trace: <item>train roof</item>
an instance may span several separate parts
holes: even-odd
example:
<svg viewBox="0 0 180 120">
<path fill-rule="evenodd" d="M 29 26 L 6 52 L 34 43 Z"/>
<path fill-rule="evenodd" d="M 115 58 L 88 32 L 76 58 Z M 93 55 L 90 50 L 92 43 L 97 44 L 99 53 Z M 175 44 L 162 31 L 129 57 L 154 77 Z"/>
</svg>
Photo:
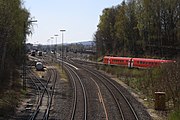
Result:
<svg viewBox="0 0 180 120">
<path fill-rule="evenodd" d="M 108 56 L 104 56 L 104 58 L 116 59 L 127 60 L 132 59 L 133 60 L 140 61 L 153 62 L 176 62 L 172 60 L 166 60 L 158 59 L 144 58 L 139 58 L 125 57 L 118 57 Z"/>
<path fill-rule="evenodd" d="M 155 62 L 169 62 L 173 60 L 165 60 L 157 59 L 145 58 L 133 58 L 133 60 L 143 61 L 152 62 L 150 61 Z"/>
<path fill-rule="evenodd" d="M 39 61 L 35 64 L 41 64 L 43 63 Z"/>
<path fill-rule="evenodd" d="M 110 56 L 106 56 L 103 58 L 107 58 L 118 59 L 131 59 L 131 57 L 114 57 Z"/>
</svg>

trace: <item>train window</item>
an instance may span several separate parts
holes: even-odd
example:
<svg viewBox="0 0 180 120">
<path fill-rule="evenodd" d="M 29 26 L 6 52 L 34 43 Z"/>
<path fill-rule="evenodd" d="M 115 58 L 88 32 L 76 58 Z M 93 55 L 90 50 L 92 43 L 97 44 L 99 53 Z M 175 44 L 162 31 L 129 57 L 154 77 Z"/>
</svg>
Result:
<svg viewBox="0 0 180 120">
<path fill-rule="evenodd" d="M 128 60 L 125 61 L 128 62 Z"/>
<path fill-rule="evenodd" d="M 113 62 L 117 63 L 119 61 L 117 60 L 113 60 Z"/>
<path fill-rule="evenodd" d="M 140 61 L 140 64 L 142 64 L 142 61 Z"/>
</svg>

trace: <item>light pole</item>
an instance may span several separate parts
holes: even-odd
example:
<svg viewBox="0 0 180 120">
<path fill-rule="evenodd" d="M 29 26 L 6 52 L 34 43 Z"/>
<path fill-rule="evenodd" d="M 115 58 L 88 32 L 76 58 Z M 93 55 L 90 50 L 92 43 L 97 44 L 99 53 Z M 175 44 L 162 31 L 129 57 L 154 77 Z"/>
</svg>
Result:
<svg viewBox="0 0 180 120">
<path fill-rule="evenodd" d="M 54 52 L 53 41 L 54 37 L 51 37 L 51 47 L 52 51 L 51 49 L 51 54 L 52 61 L 53 63 L 53 57 L 54 55 L 53 56 L 52 54 L 54 54 L 55 51 Z"/>
<path fill-rule="evenodd" d="M 50 39 L 48 39 L 47 42 L 47 50 L 48 54 L 50 50 L 49 44 L 50 45 L 49 43 Z"/>
<path fill-rule="evenodd" d="M 57 54 L 58 56 L 57 51 L 57 40 L 58 34 L 53 35 L 56 37 L 56 60 L 57 58 Z"/>
<path fill-rule="evenodd" d="M 61 33 L 62 31 L 62 51 L 61 49 L 62 55 L 62 73 L 63 71 L 63 36 L 64 38 L 63 33 L 67 30 L 62 30 L 64 29 L 60 30 Z"/>
<path fill-rule="evenodd" d="M 54 37 L 50 37 L 51 41 L 51 51 L 53 51 L 53 41 Z"/>
</svg>

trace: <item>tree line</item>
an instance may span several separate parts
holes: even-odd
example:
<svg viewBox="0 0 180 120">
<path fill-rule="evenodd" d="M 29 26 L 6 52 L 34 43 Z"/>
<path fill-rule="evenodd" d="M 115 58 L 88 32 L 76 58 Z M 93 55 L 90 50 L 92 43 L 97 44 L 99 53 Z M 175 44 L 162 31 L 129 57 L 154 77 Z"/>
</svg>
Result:
<svg viewBox="0 0 180 120">
<path fill-rule="evenodd" d="M 109 8 L 105 8 L 102 12 L 99 23 L 97 27 L 98 29 L 94 35 L 94 39 L 96 43 L 97 47 L 97 51 L 99 56 L 107 55 L 126 56 L 141 57 L 150 56 L 159 57 L 172 58 L 177 57 L 180 52 L 180 0 L 129 0 L 126 2 L 124 1 L 120 4 L 116 6 Z"/>
<path fill-rule="evenodd" d="M 31 33 L 30 29 L 31 23 L 29 22 L 31 18 L 30 19 L 30 14 L 26 8 L 24 7 L 23 2 L 22 0 L 0 0 L 0 83 L 2 83 L 6 81 L 11 76 L 12 76 L 15 69 L 18 66 L 22 65 L 23 61 L 25 58 L 24 50 L 26 38 L 26 35 Z"/>
</svg>

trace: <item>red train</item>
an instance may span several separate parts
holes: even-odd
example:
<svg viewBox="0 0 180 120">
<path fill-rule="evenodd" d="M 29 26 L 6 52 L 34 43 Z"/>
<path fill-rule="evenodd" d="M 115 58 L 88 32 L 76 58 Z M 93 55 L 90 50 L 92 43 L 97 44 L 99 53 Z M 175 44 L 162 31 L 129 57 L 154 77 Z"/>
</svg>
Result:
<svg viewBox="0 0 180 120">
<path fill-rule="evenodd" d="M 144 68 L 155 67 L 160 66 L 160 64 L 164 63 L 175 62 L 171 60 L 167 60 L 153 59 L 139 58 L 123 57 L 117 57 L 105 56 L 103 62 L 105 64 L 118 65 L 122 66 L 126 66 L 130 68 Z"/>
</svg>

